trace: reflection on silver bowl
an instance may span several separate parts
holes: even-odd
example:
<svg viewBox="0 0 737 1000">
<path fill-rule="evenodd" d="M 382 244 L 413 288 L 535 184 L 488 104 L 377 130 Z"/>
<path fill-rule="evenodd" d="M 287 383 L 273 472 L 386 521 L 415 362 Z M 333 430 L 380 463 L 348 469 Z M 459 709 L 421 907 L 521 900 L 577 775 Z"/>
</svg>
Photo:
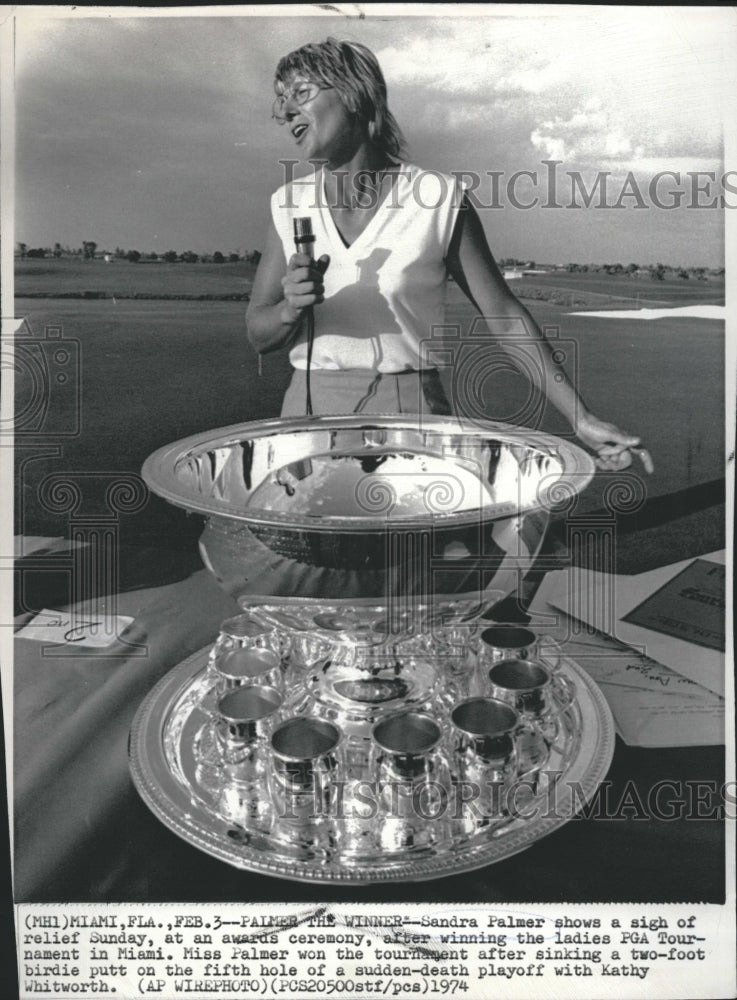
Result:
<svg viewBox="0 0 737 1000">
<path fill-rule="evenodd" d="M 520 571 L 527 570 L 540 548 L 552 506 L 586 487 L 594 471 L 593 461 L 581 449 L 549 435 L 493 423 L 468 423 L 444 417 L 358 415 L 252 422 L 197 435 L 164 447 L 147 459 L 142 474 L 152 490 L 169 501 L 208 518 L 200 543 L 203 560 L 225 589 L 249 609 L 260 600 L 285 599 L 303 627 L 367 641 L 368 631 L 411 632 L 417 616 L 445 601 L 453 619 L 479 615 L 516 588 Z"/>
</svg>

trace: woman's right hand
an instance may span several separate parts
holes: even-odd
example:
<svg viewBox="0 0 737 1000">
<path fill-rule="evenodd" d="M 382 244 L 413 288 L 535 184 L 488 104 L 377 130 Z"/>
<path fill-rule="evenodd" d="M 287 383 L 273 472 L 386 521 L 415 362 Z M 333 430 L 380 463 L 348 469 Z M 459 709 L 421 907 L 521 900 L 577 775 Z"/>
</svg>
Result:
<svg viewBox="0 0 737 1000">
<path fill-rule="evenodd" d="M 304 309 L 321 304 L 324 300 L 324 291 L 323 276 L 330 262 L 329 255 L 323 255 L 316 261 L 305 254 L 295 252 L 289 260 L 286 275 L 281 279 L 284 299 L 283 321 L 293 323 L 300 319 Z"/>
<path fill-rule="evenodd" d="M 256 271 L 246 316 L 248 337 L 255 350 L 261 354 L 291 347 L 301 328 L 301 321 L 304 309 L 324 301 L 323 276 L 330 259 L 325 255 L 315 262 L 306 254 L 293 254 L 288 264 L 281 240 L 271 220 L 268 228 L 264 251 Z"/>
</svg>

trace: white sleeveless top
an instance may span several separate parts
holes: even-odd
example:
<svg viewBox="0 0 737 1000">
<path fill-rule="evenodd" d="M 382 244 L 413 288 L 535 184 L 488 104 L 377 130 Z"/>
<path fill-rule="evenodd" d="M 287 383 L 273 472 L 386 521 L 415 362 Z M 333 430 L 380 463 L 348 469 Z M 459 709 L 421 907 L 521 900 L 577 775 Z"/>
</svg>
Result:
<svg viewBox="0 0 737 1000">
<path fill-rule="evenodd" d="M 434 327 L 443 324 L 446 275 L 445 258 L 461 202 L 463 188 L 454 177 L 400 163 L 393 187 L 358 238 L 346 249 L 328 208 L 321 171 L 295 180 L 277 190 L 271 198 L 272 217 L 287 260 L 295 253 L 293 218 L 309 216 L 312 220 L 315 258 L 328 253 L 331 261 L 324 278 L 325 302 L 314 308 L 315 326 L 312 367 L 319 370 L 366 369 L 388 374 L 424 368 L 422 342 L 432 337 Z M 307 366 L 306 335 L 302 332 L 289 353 L 293 367 L 304 370 Z"/>
</svg>

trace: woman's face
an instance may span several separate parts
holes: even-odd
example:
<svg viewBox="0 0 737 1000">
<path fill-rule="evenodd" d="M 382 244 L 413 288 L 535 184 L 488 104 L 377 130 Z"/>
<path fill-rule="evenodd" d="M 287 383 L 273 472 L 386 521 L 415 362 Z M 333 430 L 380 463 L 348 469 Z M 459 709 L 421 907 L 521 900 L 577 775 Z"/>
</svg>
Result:
<svg viewBox="0 0 737 1000">
<path fill-rule="evenodd" d="M 282 109 L 282 115 L 286 119 L 285 128 L 289 129 L 303 159 L 316 159 L 327 160 L 329 165 L 339 165 L 351 157 L 364 137 L 358 118 L 346 109 L 337 90 L 320 85 L 323 89 L 318 89 L 313 82 L 298 76 L 290 80 L 288 84 L 280 88 L 280 93 L 287 97 Z M 304 96 L 306 87 L 312 87 L 309 99 L 300 104 L 299 99 Z"/>
</svg>

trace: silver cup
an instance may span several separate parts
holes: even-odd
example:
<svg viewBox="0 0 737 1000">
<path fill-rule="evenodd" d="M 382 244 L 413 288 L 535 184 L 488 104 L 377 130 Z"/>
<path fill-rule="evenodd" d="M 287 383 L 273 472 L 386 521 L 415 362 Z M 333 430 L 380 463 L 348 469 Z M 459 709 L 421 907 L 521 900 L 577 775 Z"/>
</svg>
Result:
<svg viewBox="0 0 737 1000">
<path fill-rule="evenodd" d="M 279 655 L 270 649 L 260 648 L 242 647 L 223 653 L 215 659 L 213 664 L 216 675 L 216 686 L 219 694 L 223 695 L 242 686 L 259 685 L 273 687 L 280 691 L 284 691 L 284 676 Z"/>
<path fill-rule="evenodd" d="M 335 831 L 339 824 L 334 822 L 337 797 L 337 786 L 334 779 L 339 775 L 339 747 L 342 735 L 338 727 L 324 720 L 308 716 L 295 716 L 281 723 L 273 732 L 271 738 L 272 765 L 269 778 L 269 787 L 277 821 L 276 832 L 280 838 L 305 850 L 328 850 L 337 846 Z"/>
<path fill-rule="evenodd" d="M 458 704 L 451 714 L 453 729 L 450 737 L 455 780 L 453 817 L 461 833 L 470 834 L 505 815 L 509 791 L 518 774 L 519 758 L 519 741 L 525 730 L 525 726 L 519 713 L 508 704 L 489 697 L 472 697 Z"/>
<path fill-rule="evenodd" d="M 514 657 L 497 661 L 488 671 L 491 696 L 511 705 L 520 712 L 537 717 L 545 713 L 550 706 L 552 698 L 551 682 L 552 676 L 549 670 L 542 664 L 534 660 Z"/>
<path fill-rule="evenodd" d="M 548 668 L 554 671 L 559 670 L 561 659 L 560 648 L 556 642 L 545 636 L 538 637 L 532 630 L 523 626 L 498 624 L 485 629 L 478 635 L 475 644 L 477 658 L 482 667 L 489 667 L 492 663 L 507 659 L 542 660 Z"/>
<path fill-rule="evenodd" d="M 223 778 L 220 797 L 220 811 L 229 819 L 248 830 L 255 827 L 261 830 L 268 830 L 272 823 L 271 804 L 265 792 L 270 768 L 269 738 L 282 703 L 281 693 L 273 687 L 243 685 L 220 698 L 217 704 L 216 740 L 221 758 Z"/>
<path fill-rule="evenodd" d="M 514 708 L 502 701 L 488 697 L 472 697 L 456 705 L 451 715 L 454 731 L 453 749 L 462 767 L 470 768 L 505 770 L 515 763 L 515 737 L 521 723 L 521 716 Z"/>
<path fill-rule="evenodd" d="M 275 714 L 282 705 L 282 695 L 276 688 L 269 686 L 244 684 L 233 689 L 220 698 L 217 704 L 218 720 L 216 726 L 218 741 L 225 759 L 228 763 L 241 759 L 242 753 L 267 740 L 273 727 Z"/>
<path fill-rule="evenodd" d="M 475 675 L 477 658 L 475 654 L 473 638 L 468 628 L 461 626 L 435 626 L 425 635 L 424 652 L 427 657 L 441 666 L 443 677 L 443 689 L 441 694 L 448 710 L 458 702 L 468 697 L 476 691 Z"/>
<path fill-rule="evenodd" d="M 512 658 L 530 660 L 537 659 L 539 652 L 539 642 L 535 634 L 531 630 L 521 626 L 503 625 L 494 625 L 482 631 L 477 640 L 477 653 L 481 662 L 485 665 Z"/>
<path fill-rule="evenodd" d="M 279 630 L 271 625 L 265 624 L 249 613 L 241 613 L 223 621 L 220 627 L 219 634 L 210 654 L 210 663 L 213 667 L 219 658 L 231 652 L 242 649 L 267 649 L 278 654 L 284 667 L 288 658 L 290 645 L 289 634 L 284 630 Z"/>
<path fill-rule="evenodd" d="M 218 642 L 224 652 L 230 649 L 248 647 L 267 648 L 281 652 L 285 643 L 284 632 L 260 621 L 251 614 L 245 612 L 227 619 L 221 624 Z"/>
<path fill-rule="evenodd" d="M 449 837 L 448 812 L 450 789 L 450 775 L 446 759 L 440 748 L 443 732 L 439 724 L 430 716 L 421 712 L 408 711 L 387 716 L 373 726 L 372 733 L 374 748 L 374 769 L 377 780 L 378 802 L 378 839 L 383 850 L 392 851 L 427 848 Z"/>
<path fill-rule="evenodd" d="M 575 696 L 575 689 L 563 674 L 556 675 L 540 662 L 522 659 L 507 659 L 496 663 L 488 670 L 488 692 L 491 696 L 515 708 L 527 723 L 526 731 L 519 738 L 520 772 L 526 774 L 540 771 L 547 761 L 550 753 L 550 748 L 558 733 L 560 713 L 570 705 Z"/>
<path fill-rule="evenodd" d="M 569 706 L 575 696 L 575 689 L 569 680 L 562 674 L 556 674 L 541 662 L 522 658 L 509 658 L 495 663 L 488 671 L 488 694 L 511 705 L 523 715 L 537 719 L 557 714 Z"/>
</svg>

